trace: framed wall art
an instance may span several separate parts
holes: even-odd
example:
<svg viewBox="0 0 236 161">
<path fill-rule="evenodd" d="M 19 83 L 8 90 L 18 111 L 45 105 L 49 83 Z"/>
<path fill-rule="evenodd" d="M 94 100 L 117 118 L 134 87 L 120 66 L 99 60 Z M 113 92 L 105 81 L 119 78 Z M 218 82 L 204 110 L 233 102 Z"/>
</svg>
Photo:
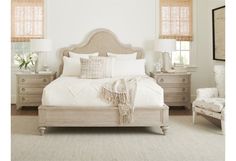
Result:
<svg viewBox="0 0 236 161">
<path fill-rule="evenodd" d="M 225 61 L 225 6 L 221 6 L 223 7 L 219 7 L 212 10 L 212 18 L 213 36 L 213 60 Z"/>
</svg>

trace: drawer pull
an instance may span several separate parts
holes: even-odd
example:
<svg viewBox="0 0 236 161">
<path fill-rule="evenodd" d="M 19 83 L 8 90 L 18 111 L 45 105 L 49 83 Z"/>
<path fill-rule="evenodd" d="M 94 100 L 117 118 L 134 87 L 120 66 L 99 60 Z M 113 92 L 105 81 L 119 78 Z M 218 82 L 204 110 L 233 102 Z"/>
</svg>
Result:
<svg viewBox="0 0 236 161">
<path fill-rule="evenodd" d="M 181 80 L 184 82 L 187 80 L 184 78 Z"/>
<path fill-rule="evenodd" d="M 25 88 L 22 88 L 22 91 L 25 91 Z"/>
<path fill-rule="evenodd" d="M 185 99 L 185 97 L 182 97 L 183 102 Z"/>
<path fill-rule="evenodd" d="M 161 77 L 160 82 L 164 82 L 164 79 L 162 78 Z"/>
<path fill-rule="evenodd" d="M 25 82 L 25 79 L 20 80 L 23 82 Z"/>
<path fill-rule="evenodd" d="M 182 91 L 185 91 L 185 88 L 182 88 Z"/>
<path fill-rule="evenodd" d="M 43 79 L 43 82 L 47 82 L 47 79 Z"/>
</svg>

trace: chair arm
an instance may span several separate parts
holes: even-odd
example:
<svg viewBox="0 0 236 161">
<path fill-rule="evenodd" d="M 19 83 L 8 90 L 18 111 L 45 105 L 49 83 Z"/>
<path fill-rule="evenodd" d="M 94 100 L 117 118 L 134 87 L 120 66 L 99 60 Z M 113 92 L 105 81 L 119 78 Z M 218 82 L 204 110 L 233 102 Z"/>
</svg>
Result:
<svg viewBox="0 0 236 161">
<path fill-rule="evenodd" d="M 218 91 L 218 89 L 216 88 L 201 88 L 197 89 L 197 100 L 200 100 L 208 98 L 218 97 L 219 96 Z"/>
</svg>

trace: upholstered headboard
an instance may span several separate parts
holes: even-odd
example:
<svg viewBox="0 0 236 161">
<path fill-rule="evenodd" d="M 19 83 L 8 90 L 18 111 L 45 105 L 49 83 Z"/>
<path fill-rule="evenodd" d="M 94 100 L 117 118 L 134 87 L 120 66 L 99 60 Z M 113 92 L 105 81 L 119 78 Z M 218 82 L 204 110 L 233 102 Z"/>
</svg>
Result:
<svg viewBox="0 0 236 161">
<path fill-rule="evenodd" d="M 99 56 L 107 56 L 107 52 L 115 53 L 120 54 L 128 54 L 132 53 L 137 52 L 137 59 L 140 59 L 144 57 L 143 49 L 139 48 L 130 46 L 132 45 L 127 44 L 123 44 L 121 43 L 113 32 L 107 29 L 97 29 L 89 33 L 84 42 L 80 44 L 72 45 L 71 47 L 65 48 L 62 49 L 62 55 L 61 62 L 62 62 L 59 69 L 59 75 L 61 75 L 63 67 L 63 56 L 69 56 L 69 51 L 80 54 L 82 53 L 84 54 L 88 54 L 96 52 L 99 52 Z"/>
</svg>

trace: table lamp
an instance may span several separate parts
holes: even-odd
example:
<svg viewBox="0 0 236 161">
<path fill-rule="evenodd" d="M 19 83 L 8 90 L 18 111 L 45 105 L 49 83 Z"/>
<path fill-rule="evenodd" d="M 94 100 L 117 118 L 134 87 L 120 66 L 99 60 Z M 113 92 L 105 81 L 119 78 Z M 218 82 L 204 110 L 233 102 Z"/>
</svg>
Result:
<svg viewBox="0 0 236 161">
<path fill-rule="evenodd" d="M 31 39 L 30 42 L 31 51 L 37 54 L 38 56 L 38 58 L 35 64 L 35 73 L 38 73 L 41 69 L 42 71 L 42 66 L 45 65 L 45 61 L 42 62 L 42 60 L 44 60 L 42 56 L 44 55 L 42 54 L 47 54 L 50 50 L 51 52 L 51 41 L 48 39 Z"/>
<path fill-rule="evenodd" d="M 163 53 L 162 54 L 162 60 L 163 64 L 162 68 L 162 72 L 170 72 L 172 71 L 171 67 L 172 65 L 171 61 L 171 57 L 170 57 L 169 53 L 176 50 L 176 40 L 174 39 L 157 39 L 156 41 L 155 39 L 154 49 L 155 51 Z"/>
</svg>

